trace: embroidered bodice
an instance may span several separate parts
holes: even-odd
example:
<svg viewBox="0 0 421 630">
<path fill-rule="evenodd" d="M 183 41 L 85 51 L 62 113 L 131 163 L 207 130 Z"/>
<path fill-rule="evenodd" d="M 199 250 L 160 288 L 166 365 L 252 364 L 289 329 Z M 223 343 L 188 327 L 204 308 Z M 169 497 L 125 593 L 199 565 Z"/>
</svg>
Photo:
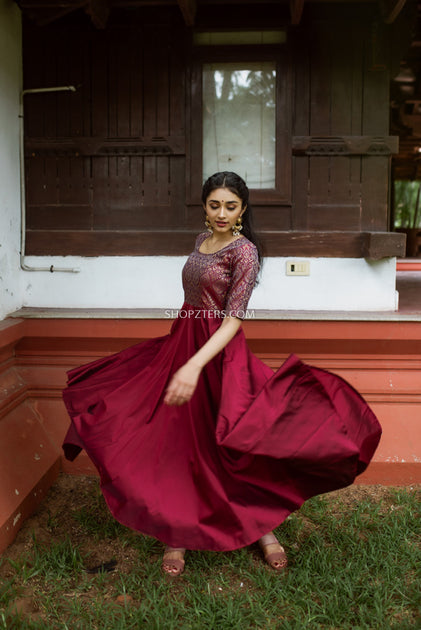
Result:
<svg viewBox="0 0 421 630">
<path fill-rule="evenodd" d="M 249 299 L 255 283 L 259 268 L 258 256 L 256 246 L 245 237 L 239 238 L 218 251 L 210 254 L 201 253 L 199 249 L 204 240 L 210 236 L 206 233 L 201 233 L 197 238 L 194 250 L 187 260 L 182 273 L 182 278 L 186 303 L 198 308 L 219 312 L 244 319 Z"/>
</svg>

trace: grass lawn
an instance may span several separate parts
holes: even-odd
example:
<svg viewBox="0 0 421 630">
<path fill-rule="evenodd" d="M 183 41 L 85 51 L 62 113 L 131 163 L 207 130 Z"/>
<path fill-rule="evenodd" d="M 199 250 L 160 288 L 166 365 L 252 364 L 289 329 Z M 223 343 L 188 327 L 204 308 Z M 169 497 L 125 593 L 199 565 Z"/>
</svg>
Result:
<svg viewBox="0 0 421 630">
<path fill-rule="evenodd" d="M 260 550 L 255 546 L 228 553 L 190 552 L 186 555 L 186 570 L 179 579 L 163 575 L 160 568 L 162 545 L 153 539 L 135 533 L 118 524 L 109 516 L 95 478 L 61 476 L 36 514 L 27 521 L 16 539 L 0 560 L 0 629 L 122 630 L 143 628 L 149 630 L 193 629 L 238 630 L 261 628 L 276 629 L 322 629 L 337 630 L 421 628 L 420 566 L 420 487 L 388 488 L 377 486 L 358 486 L 312 499 L 278 528 L 277 533 L 288 554 L 290 565 L 284 573 L 278 574 L 263 563 Z M 116 562 L 114 570 L 91 574 L 86 569 L 111 560 Z"/>
</svg>

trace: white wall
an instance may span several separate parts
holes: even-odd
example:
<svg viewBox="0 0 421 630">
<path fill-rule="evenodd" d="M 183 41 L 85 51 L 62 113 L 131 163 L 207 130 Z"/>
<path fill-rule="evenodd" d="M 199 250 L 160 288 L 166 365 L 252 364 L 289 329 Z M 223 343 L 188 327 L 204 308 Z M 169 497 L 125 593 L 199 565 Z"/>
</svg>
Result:
<svg viewBox="0 0 421 630">
<path fill-rule="evenodd" d="M 20 238 L 20 195 L 19 172 L 19 96 L 21 88 L 21 16 L 17 5 L 11 0 L 0 0 L 0 320 L 4 318 L 7 314 L 21 307 L 22 301 L 21 276 L 19 260 Z"/>
<path fill-rule="evenodd" d="M 364 259 L 322 258 L 307 259 L 299 258 L 283 258 L 281 259 L 267 259 L 264 264 L 261 286 L 257 287 L 252 305 L 258 308 L 296 310 L 356 311 L 375 310 L 395 310 L 397 297 L 395 290 L 396 280 L 396 258 L 379 261 L 369 261 Z M 286 276 L 286 261 L 309 260 L 310 274 L 306 276 Z"/>
<path fill-rule="evenodd" d="M 181 270 L 186 257 L 104 257 L 100 258 L 56 257 L 26 257 L 27 265 L 78 267 L 81 273 L 46 273 L 38 272 L 26 273 L 24 287 L 24 307 L 86 308 L 179 308 L 183 301 Z M 348 259 L 328 258 L 310 259 L 310 275 L 301 277 L 286 276 L 286 262 L 294 258 L 267 258 L 264 263 L 262 280 L 254 292 L 249 307 L 256 309 L 307 310 L 395 310 L 395 259 L 372 262 L 361 259 Z"/>
</svg>

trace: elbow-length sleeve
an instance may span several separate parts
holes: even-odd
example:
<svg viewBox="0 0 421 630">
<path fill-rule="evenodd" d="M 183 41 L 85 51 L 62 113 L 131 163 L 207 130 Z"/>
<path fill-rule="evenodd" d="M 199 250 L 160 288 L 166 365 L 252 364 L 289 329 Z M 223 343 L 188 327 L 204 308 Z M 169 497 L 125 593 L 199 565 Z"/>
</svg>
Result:
<svg viewBox="0 0 421 630">
<path fill-rule="evenodd" d="M 243 320 L 246 316 L 247 306 L 253 289 L 255 285 L 257 276 L 259 271 L 259 263 L 257 250 L 253 243 L 247 242 L 234 250 L 231 262 L 231 282 L 228 291 L 225 306 L 225 310 L 226 316 L 236 317 Z"/>
</svg>

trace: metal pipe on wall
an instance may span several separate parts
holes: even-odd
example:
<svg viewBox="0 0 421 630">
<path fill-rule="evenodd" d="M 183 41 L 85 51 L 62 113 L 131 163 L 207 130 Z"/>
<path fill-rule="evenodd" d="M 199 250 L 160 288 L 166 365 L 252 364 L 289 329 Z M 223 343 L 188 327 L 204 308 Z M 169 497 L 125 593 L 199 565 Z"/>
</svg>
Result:
<svg viewBox="0 0 421 630">
<path fill-rule="evenodd" d="M 62 86 L 43 88 L 24 89 L 20 94 L 19 123 L 19 145 L 20 149 L 19 153 L 20 163 L 20 193 L 21 197 L 20 201 L 21 215 L 20 262 L 20 266 L 23 271 L 56 272 L 63 272 L 76 273 L 80 272 L 80 268 L 72 267 L 68 268 L 62 267 L 56 267 L 52 265 L 49 267 L 32 267 L 25 264 L 26 221 L 25 184 L 24 151 L 24 95 L 31 93 L 41 93 L 67 91 L 76 92 L 76 87 L 72 85 Z"/>
</svg>

